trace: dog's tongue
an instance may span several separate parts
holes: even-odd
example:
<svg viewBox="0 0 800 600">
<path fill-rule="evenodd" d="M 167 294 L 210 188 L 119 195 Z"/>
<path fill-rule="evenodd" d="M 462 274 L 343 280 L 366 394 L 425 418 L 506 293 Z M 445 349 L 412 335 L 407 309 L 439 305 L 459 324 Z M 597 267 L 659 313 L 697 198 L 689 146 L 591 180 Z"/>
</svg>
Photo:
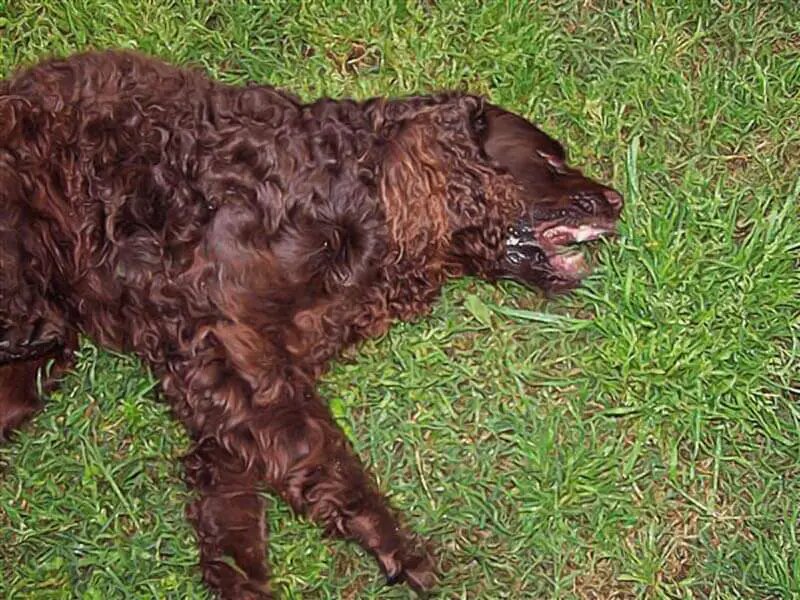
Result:
<svg viewBox="0 0 800 600">
<path fill-rule="evenodd" d="M 591 270 L 587 261 L 582 252 L 570 245 L 591 241 L 612 233 L 614 228 L 603 223 L 586 223 L 578 225 L 547 225 L 536 223 L 520 222 L 510 229 L 506 242 L 506 257 L 509 262 L 516 265 L 525 265 L 533 269 L 541 269 L 546 265 L 564 279 L 577 281 L 589 274 Z"/>
<path fill-rule="evenodd" d="M 552 266 L 557 269 L 563 274 L 575 279 L 579 279 L 584 277 L 589 274 L 591 270 L 582 253 L 578 251 L 565 253 L 557 253 L 549 256 L 549 260 Z"/>
</svg>

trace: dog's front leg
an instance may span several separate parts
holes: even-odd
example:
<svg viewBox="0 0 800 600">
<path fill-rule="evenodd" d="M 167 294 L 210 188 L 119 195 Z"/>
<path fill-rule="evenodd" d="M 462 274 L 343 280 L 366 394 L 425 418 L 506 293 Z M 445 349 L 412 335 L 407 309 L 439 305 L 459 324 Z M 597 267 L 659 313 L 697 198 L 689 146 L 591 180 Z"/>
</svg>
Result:
<svg viewBox="0 0 800 600">
<path fill-rule="evenodd" d="M 245 424 L 256 440 L 261 451 L 267 483 L 299 513 L 305 515 L 321 525 L 328 535 L 354 540 L 375 557 L 389 582 L 405 581 L 417 590 L 426 590 L 432 587 L 435 579 L 431 563 L 425 552 L 416 548 L 393 514 L 386 499 L 378 490 L 351 449 L 343 433 L 333 420 L 327 407 L 309 387 L 294 391 L 291 397 L 282 397 L 267 404 L 255 420 Z"/>
<path fill-rule="evenodd" d="M 184 423 L 195 443 L 184 462 L 187 483 L 197 495 L 187 508 L 187 517 L 195 528 L 200 550 L 200 565 L 204 582 L 225 600 L 263 600 L 274 598 L 269 588 L 267 562 L 265 504 L 260 492 L 264 487 L 263 465 L 257 459 L 260 453 L 252 437 L 240 429 L 251 417 L 251 388 L 227 363 L 223 353 L 213 346 L 185 359 L 174 359 L 161 374 L 163 390 L 178 418 Z"/>
<path fill-rule="evenodd" d="M 269 589 L 266 556 L 266 530 L 264 501 L 258 490 L 259 478 L 257 472 L 243 463 L 240 456 L 225 449 L 215 440 L 208 438 L 198 444 L 184 460 L 187 481 L 200 495 L 187 507 L 187 517 L 196 530 L 199 544 L 202 575 L 206 584 L 218 591 L 222 598 L 228 600 L 265 600 L 273 597 Z"/>
<path fill-rule="evenodd" d="M 417 590 L 428 590 L 434 583 L 433 567 L 426 553 L 415 546 L 352 451 L 342 431 L 336 426 L 326 406 L 307 383 L 278 382 L 268 390 L 257 390 L 224 361 L 209 361 L 200 366 L 189 361 L 164 379 L 164 389 L 197 443 L 186 459 L 187 481 L 200 495 L 188 508 L 188 516 L 197 531 L 204 581 L 224 598 L 271 599 L 266 562 L 266 541 L 265 506 L 258 489 L 267 484 L 297 512 L 319 523 L 329 535 L 354 540 L 375 557 L 389 582 L 405 581 Z"/>
</svg>

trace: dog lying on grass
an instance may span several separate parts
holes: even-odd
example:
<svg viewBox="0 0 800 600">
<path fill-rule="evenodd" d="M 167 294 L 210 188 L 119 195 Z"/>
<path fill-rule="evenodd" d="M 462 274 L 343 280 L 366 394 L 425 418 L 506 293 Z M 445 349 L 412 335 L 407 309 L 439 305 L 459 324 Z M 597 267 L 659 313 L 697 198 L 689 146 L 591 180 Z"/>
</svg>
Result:
<svg viewBox="0 0 800 600">
<path fill-rule="evenodd" d="M 201 74 L 132 53 L 102 52 L 43 62 L 0 83 L 0 434 L 5 437 L 41 407 L 36 372 L 50 363 L 49 386 L 68 365 L 80 333 L 104 347 L 137 354 L 159 378 L 163 395 L 194 441 L 185 461 L 187 481 L 197 495 L 186 511 L 198 534 L 203 579 L 224 598 L 269 598 L 264 505 L 258 492 L 267 487 L 332 535 L 354 540 L 374 556 L 388 579 L 425 591 L 435 584 L 433 561 L 399 522 L 355 456 L 315 389 L 315 382 L 342 348 L 385 331 L 393 321 L 424 315 L 447 278 L 472 275 L 491 280 L 507 278 L 550 291 L 573 288 L 588 271 L 580 253 L 569 246 L 613 232 L 623 204 L 621 195 L 566 165 L 563 147 L 520 117 L 470 95 L 458 93 L 359 102 L 324 99 L 308 104 L 270 86 L 223 86 Z"/>
</svg>

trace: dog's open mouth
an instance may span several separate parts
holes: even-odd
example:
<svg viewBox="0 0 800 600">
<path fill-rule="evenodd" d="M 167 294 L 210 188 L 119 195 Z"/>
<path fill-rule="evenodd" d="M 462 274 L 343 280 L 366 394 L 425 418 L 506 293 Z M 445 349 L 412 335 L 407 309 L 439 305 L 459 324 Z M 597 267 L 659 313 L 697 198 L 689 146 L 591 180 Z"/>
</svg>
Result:
<svg viewBox="0 0 800 600">
<path fill-rule="evenodd" d="M 535 282 L 545 288 L 568 288 L 573 287 L 590 272 L 590 268 L 579 245 L 615 234 L 617 225 L 613 222 L 600 219 L 572 224 L 545 222 L 530 223 L 523 220 L 509 229 L 506 241 L 506 259 L 512 277 Z"/>
<path fill-rule="evenodd" d="M 611 234 L 616 230 L 613 224 L 595 222 L 590 224 L 568 225 L 558 225 L 552 226 L 541 231 L 537 231 L 537 235 L 543 243 L 558 246 L 592 241 Z"/>
</svg>

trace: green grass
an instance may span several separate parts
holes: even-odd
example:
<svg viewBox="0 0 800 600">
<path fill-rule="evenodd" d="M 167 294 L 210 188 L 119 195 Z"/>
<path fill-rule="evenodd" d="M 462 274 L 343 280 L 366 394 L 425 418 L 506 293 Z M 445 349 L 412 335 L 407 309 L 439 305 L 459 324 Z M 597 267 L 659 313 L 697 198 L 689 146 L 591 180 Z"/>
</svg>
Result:
<svg viewBox="0 0 800 600">
<path fill-rule="evenodd" d="M 800 274 L 800 12 L 794 2 L 638 2 L 566 0 L 535 8 L 529 2 L 367 2 L 247 2 L 73 0 L 68 2 L 0 1 L 0 74 L 45 55 L 90 47 L 131 46 L 182 63 L 201 64 L 226 81 L 254 80 L 289 87 L 303 96 L 400 94 L 455 87 L 470 89 L 533 118 L 570 147 L 573 161 L 627 193 L 621 238 L 594 252 L 600 266 L 584 288 L 568 297 L 548 301 L 511 283 L 495 287 L 469 280 L 451 284 L 429 320 L 399 327 L 337 365 L 322 386 L 345 429 L 414 529 L 435 542 L 443 573 L 440 598 L 800 598 Z M 176 461 L 189 442 L 154 398 L 154 384 L 136 362 L 85 346 L 77 369 L 37 420 L 0 452 L 0 598 L 203 598 L 192 531 L 182 518 L 186 493 Z M 276 503 L 269 511 L 274 582 L 286 598 L 407 598 L 405 588 L 385 588 L 371 560 L 353 545 L 331 542 Z"/>
</svg>

